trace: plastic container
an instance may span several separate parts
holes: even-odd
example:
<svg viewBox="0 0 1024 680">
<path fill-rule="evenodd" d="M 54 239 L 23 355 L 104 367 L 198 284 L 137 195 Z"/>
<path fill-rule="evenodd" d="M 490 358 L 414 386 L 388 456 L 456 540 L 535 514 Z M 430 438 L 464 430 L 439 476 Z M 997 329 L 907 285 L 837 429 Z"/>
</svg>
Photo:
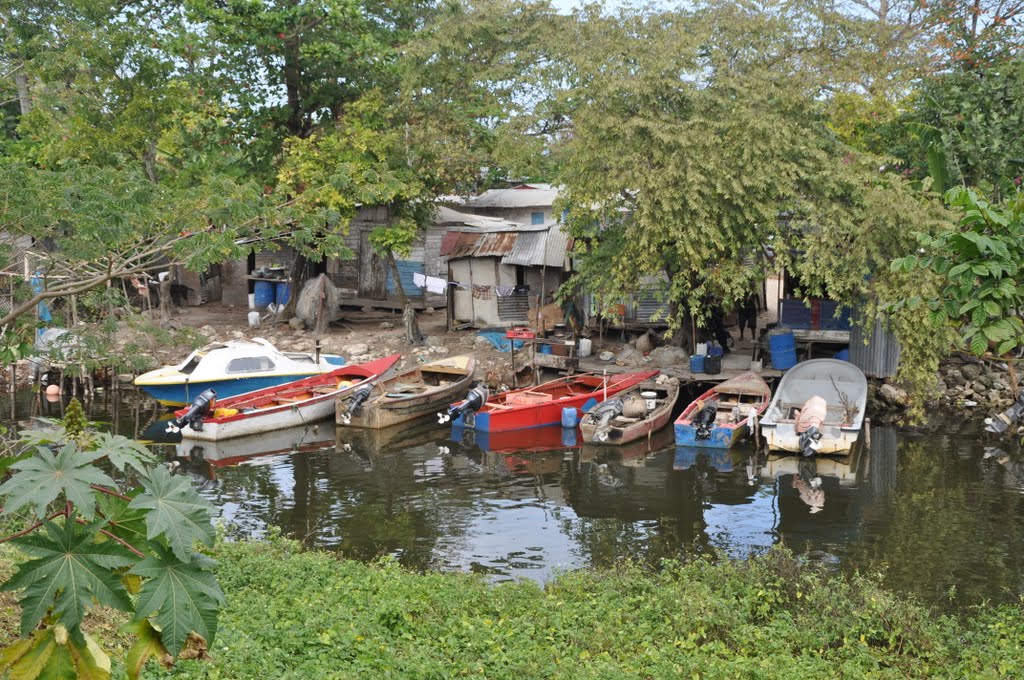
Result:
<svg viewBox="0 0 1024 680">
<path fill-rule="evenodd" d="M 551 345 L 547 344 L 541 344 L 539 347 L 539 353 L 544 354 L 548 354 L 548 355 L 552 354 L 552 350 Z"/>
<path fill-rule="evenodd" d="M 248 314 L 248 322 L 249 326 L 254 328 L 259 326 L 260 322 L 260 313 L 257 311 L 250 311 Z"/>
<path fill-rule="evenodd" d="M 561 424 L 563 428 L 575 428 L 577 424 L 577 411 L 575 407 L 565 407 L 562 409 L 561 420 Z"/>
<path fill-rule="evenodd" d="M 704 373 L 711 375 L 719 374 L 721 372 L 722 356 L 721 354 L 710 354 L 705 358 L 704 365 Z"/>
<path fill-rule="evenodd" d="M 835 354 L 834 357 L 836 359 L 846 361 L 850 361 L 850 354 L 848 348 L 844 348 Z"/>
<path fill-rule="evenodd" d="M 290 297 L 290 282 L 280 282 L 275 285 L 275 300 L 278 306 L 281 307 L 287 304 Z"/>
<path fill-rule="evenodd" d="M 255 309 L 255 295 L 253 294 L 248 294 L 248 308 L 251 309 Z"/>
<path fill-rule="evenodd" d="M 698 343 L 696 346 L 696 350 L 695 355 L 706 355 L 708 352 L 708 343 Z"/>
<path fill-rule="evenodd" d="M 779 370 L 787 370 L 797 364 L 795 339 L 793 333 L 788 330 L 783 331 L 774 331 L 770 333 L 768 338 L 771 357 L 771 362 L 774 369 Z"/>
<path fill-rule="evenodd" d="M 256 281 L 254 285 L 254 308 L 258 310 L 266 309 L 269 305 L 273 303 L 275 299 L 275 284 L 268 281 Z"/>
<path fill-rule="evenodd" d="M 705 369 L 705 355 L 697 354 L 690 356 L 690 369 L 691 373 L 703 373 Z"/>
<path fill-rule="evenodd" d="M 579 338 L 579 356 L 581 358 L 590 356 L 592 348 L 592 343 L 591 339 L 587 338 Z"/>
<path fill-rule="evenodd" d="M 724 352 L 723 348 L 713 343 L 708 346 L 706 354 L 709 356 L 723 356 Z"/>
</svg>

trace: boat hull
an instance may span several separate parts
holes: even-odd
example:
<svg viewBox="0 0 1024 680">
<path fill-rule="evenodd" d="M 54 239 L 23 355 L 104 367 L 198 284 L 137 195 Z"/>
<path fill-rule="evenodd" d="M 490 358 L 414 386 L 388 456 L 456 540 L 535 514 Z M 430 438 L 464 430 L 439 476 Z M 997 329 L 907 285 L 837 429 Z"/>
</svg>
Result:
<svg viewBox="0 0 1024 680">
<path fill-rule="evenodd" d="M 695 427 L 677 423 L 674 427 L 675 443 L 680 446 L 711 448 L 730 448 L 742 439 L 750 430 L 745 423 L 732 426 L 717 426 L 711 430 L 711 435 L 707 438 L 697 438 L 697 432 Z"/>
<path fill-rule="evenodd" d="M 820 455 L 843 454 L 850 452 L 856 445 L 859 439 L 860 430 L 847 430 L 831 431 L 833 428 L 822 428 L 823 435 L 819 442 L 820 446 L 815 452 Z M 777 426 L 764 427 L 761 431 L 770 450 L 800 453 L 802 449 L 799 442 L 801 436 L 796 433 L 793 425 L 781 424 Z"/>
<path fill-rule="evenodd" d="M 138 387 L 163 406 L 180 407 L 190 404 L 192 400 L 206 389 L 215 389 L 220 400 L 250 392 L 279 386 L 322 373 L 322 371 L 305 373 L 283 374 L 279 375 L 192 382 L 175 384 L 147 384 L 136 382 Z"/>
<path fill-rule="evenodd" d="M 714 386 L 688 405 L 674 423 L 675 442 L 678 446 L 710 448 L 732 448 L 750 432 L 750 411 L 755 417 L 765 412 L 769 405 L 771 392 L 766 382 L 756 373 L 748 372 Z M 698 438 L 697 429 L 692 423 L 699 411 L 699 406 L 713 401 L 722 405 L 716 414 L 715 426 L 710 429 L 710 436 Z M 732 421 L 733 408 L 745 409 L 746 413 L 740 420 Z"/>
<path fill-rule="evenodd" d="M 378 360 L 340 368 L 330 373 L 314 376 L 281 386 L 259 390 L 216 401 L 214 415 L 203 418 L 199 430 L 188 424 L 181 429 L 182 438 L 203 441 L 215 441 L 255 435 L 287 428 L 308 425 L 330 418 L 335 414 L 335 400 L 347 398 L 358 388 L 386 377 L 401 356 L 396 354 Z M 180 418 L 188 409 L 182 409 L 176 412 Z"/>
<path fill-rule="evenodd" d="M 669 422 L 679 391 L 679 385 L 670 383 L 663 386 L 653 385 L 647 386 L 641 385 L 629 391 L 643 391 L 649 389 L 661 389 L 667 392 L 666 396 L 656 408 L 643 419 L 635 423 L 624 426 L 612 426 L 608 428 L 608 439 L 600 442 L 594 440 L 599 426 L 590 417 L 586 416 L 582 419 L 580 426 L 584 441 L 604 445 L 623 445 L 647 437 L 663 428 Z"/>
<path fill-rule="evenodd" d="M 437 412 L 453 401 L 466 395 L 475 370 L 475 360 L 469 356 L 450 358 L 428 363 L 379 383 L 384 393 L 370 399 L 345 421 L 346 407 L 343 402 L 338 402 L 336 410 L 336 423 L 341 426 L 356 428 L 380 429 L 411 421 Z M 438 372 L 448 374 L 450 369 L 453 382 L 446 385 L 433 387 L 407 397 L 389 397 L 387 391 L 394 385 L 400 384 L 415 374 Z"/>
<path fill-rule="evenodd" d="M 513 397 L 535 395 L 551 397 L 565 391 L 560 388 L 579 385 L 585 376 L 571 376 L 531 388 L 516 390 L 493 396 L 468 422 L 463 413 L 451 421 L 454 426 L 490 432 L 525 429 L 561 424 L 563 409 L 572 408 L 585 413 L 602 400 L 615 395 L 657 375 L 658 371 L 646 371 L 637 373 L 618 374 L 604 378 L 600 376 L 589 376 L 591 384 L 586 384 L 586 390 L 579 393 L 531 403 L 515 403 Z"/>
</svg>

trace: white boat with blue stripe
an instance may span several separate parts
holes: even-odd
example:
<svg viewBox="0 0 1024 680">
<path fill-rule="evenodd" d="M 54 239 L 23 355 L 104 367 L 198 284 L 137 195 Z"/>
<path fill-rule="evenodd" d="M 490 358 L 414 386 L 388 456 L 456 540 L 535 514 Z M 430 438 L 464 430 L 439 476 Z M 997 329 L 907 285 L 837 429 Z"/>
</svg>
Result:
<svg viewBox="0 0 1024 680">
<path fill-rule="evenodd" d="M 252 391 L 283 384 L 311 376 L 330 372 L 345 364 L 344 356 L 323 354 L 317 357 L 309 353 L 281 352 L 264 338 L 254 338 L 250 340 L 236 340 L 214 343 L 193 351 L 180 365 L 166 366 L 146 373 L 136 378 L 134 384 L 163 405 L 178 407 L 187 405 L 204 390 L 213 388 L 221 399 Z"/>
</svg>

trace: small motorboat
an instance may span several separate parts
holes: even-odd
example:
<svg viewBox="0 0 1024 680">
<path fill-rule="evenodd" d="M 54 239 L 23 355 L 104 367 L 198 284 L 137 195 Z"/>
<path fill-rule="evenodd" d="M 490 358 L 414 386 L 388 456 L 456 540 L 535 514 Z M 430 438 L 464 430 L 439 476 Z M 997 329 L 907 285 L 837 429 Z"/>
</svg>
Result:
<svg viewBox="0 0 1024 680">
<path fill-rule="evenodd" d="M 761 420 L 760 427 L 769 449 L 801 453 L 805 455 L 845 453 L 851 450 L 858 440 L 864 419 L 867 395 L 867 381 L 862 371 L 851 363 L 834 359 L 814 359 L 799 363 L 785 373 L 767 410 Z"/>
<path fill-rule="evenodd" d="M 348 400 L 337 402 L 336 422 L 341 426 L 377 429 L 409 421 L 434 412 L 466 394 L 475 370 L 475 358 L 469 354 L 442 359 L 417 366 L 385 380 L 378 381 L 362 400 L 358 393 Z"/>
<path fill-rule="evenodd" d="M 211 344 L 192 352 L 178 365 L 164 367 L 142 374 L 133 383 L 164 406 L 180 407 L 190 404 L 192 400 L 207 389 L 214 389 L 221 400 L 243 393 L 283 384 L 313 375 L 328 373 L 345 364 L 345 358 L 338 355 L 320 355 L 318 359 L 312 354 L 280 351 L 264 338 L 255 338 L 250 341 L 235 340 Z"/>
<path fill-rule="evenodd" d="M 649 380 L 598 404 L 583 416 L 580 425 L 584 441 L 604 444 L 621 445 L 646 437 L 665 426 L 669 421 L 679 393 L 679 381 L 672 379 L 661 382 Z"/>
<path fill-rule="evenodd" d="M 447 415 L 452 418 L 453 425 L 481 431 L 492 432 L 538 427 L 562 423 L 563 409 L 575 409 L 577 414 L 588 411 L 600 402 L 656 376 L 659 370 L 605 375 L 586 373 L 563 377 L 537 386 L 503 392 L 490 396 L 481 388 L 474 388 L 463 402 L 452 404 Z"/>
<path fill-rule="evenodd" d="M 688 405 L 676 420 L 674 428 L 676 445 L 682 446 L 720 448 L 730 448 L 748 432 L 753 420 L 766 411 L 771 398 L 771 389 L 760 375 L 754 372 L 747 372 L 714 386 Z"/>
<path fill-rule="evenodd" d="M 280 429 L 310 424 L 332 417 L 335 412 L 335 401 L 349 397 L 360 387 L 371 386 L 377 381 L 387 377 L 402 355 L 396 354 L 384 358 L 340 368 L 331 372 L 219 400 L 215 391 L 211 389 L 200 394 L 189 407 L 175 411 L 175 418 L 168 426 L 169 430 L 179 428 L 183 438 L 214 441 L 275 431 Z"/>
</svg>

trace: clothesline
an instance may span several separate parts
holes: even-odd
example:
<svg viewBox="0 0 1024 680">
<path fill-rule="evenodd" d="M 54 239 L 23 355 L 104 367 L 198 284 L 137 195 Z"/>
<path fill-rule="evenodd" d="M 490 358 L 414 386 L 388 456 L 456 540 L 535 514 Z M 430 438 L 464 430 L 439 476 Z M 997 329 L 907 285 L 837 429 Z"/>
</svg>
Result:
<svg viewBox="0 0 1024 680">
<path fill-rule="evenodd" d="M 428 276 L 417 272 L 413 274 L 413 284 L 420 288 L 425 288 L 428 292 L 444 295 L 449 285 L 462 290 L 471 290 L 474 298 L 481 299 L 490 299 L 494 296 L 507 297 L 517 294 L 518 286 L 504 285 L 470 284 L 457 281 L 450 281 L 437 277 Z"/>
</svg>

